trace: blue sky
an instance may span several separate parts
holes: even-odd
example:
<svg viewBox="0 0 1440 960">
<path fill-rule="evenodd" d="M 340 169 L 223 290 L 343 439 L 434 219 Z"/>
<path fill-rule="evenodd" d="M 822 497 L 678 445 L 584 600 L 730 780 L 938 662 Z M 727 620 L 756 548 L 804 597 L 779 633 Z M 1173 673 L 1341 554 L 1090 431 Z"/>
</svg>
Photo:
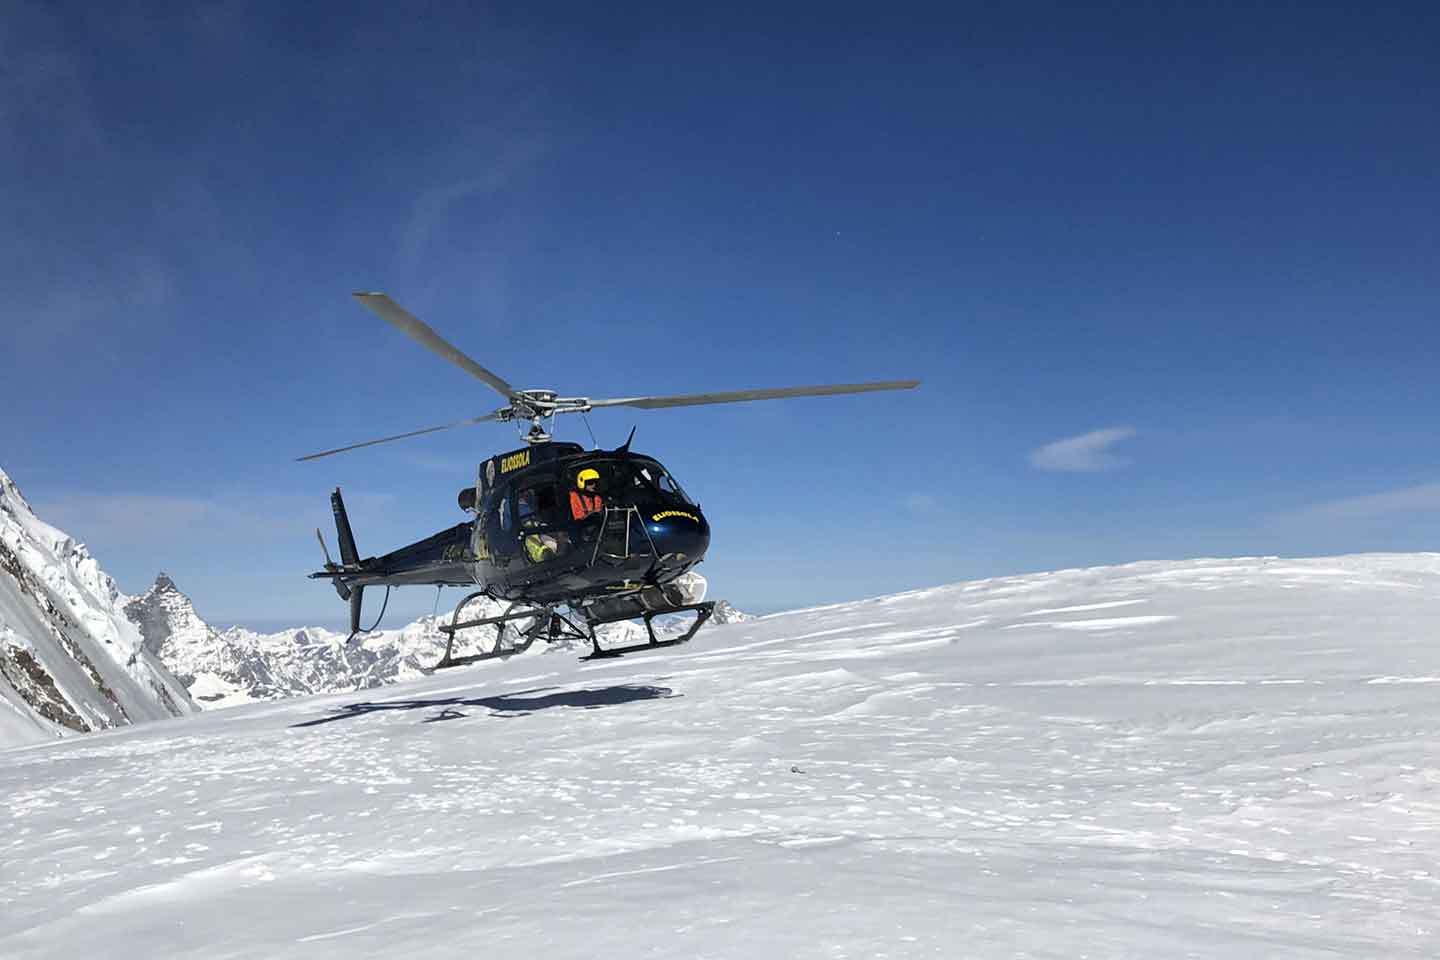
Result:
<svg viewBox="0 0 1440 960">
<path fill-rule="evenodd" d="M 918 376 L 917 393 L 591 416 L 603 444 L 638 426 L 636 448 L 661 456 L 705 507 L 716 529 L 707 573 L 715 595 L 761 611 L 1004 573 L 1159 557 L 1434 549 L 1440 546 L 1440 467 L 1434 435 L 1440 280 L 1440 10 L 1427 4 L 1325 9 L 1315 5 L 747 5 L 689 12 L 671 5 L 477 5 L 47 4 L 21 2 L 0 10 L 0 392 L 0 463 L 44 516 L 84 540 L 131 593 L 167 569 L 213 622 L 340 624 L 344 611 L 327 587 L 303 579 L 319 559 L 312 528 L 329 527 L 328 488 L 344 486 L 362 551 L 377 553 L 460 520 L 453 498 L 483 456 L 515 445 L 508 427 L 487 425 L 301 465 L 294 456 L 489 411 L 496 398 L 357 307 L 350 290 L 383 289 L 516 384 L 601 396 Z M 431 610 L 433 591 L 403 590 L 391 605 L 396 619 Z M 588 440 L 575 418 L 560 436 Z"/>
</svg>

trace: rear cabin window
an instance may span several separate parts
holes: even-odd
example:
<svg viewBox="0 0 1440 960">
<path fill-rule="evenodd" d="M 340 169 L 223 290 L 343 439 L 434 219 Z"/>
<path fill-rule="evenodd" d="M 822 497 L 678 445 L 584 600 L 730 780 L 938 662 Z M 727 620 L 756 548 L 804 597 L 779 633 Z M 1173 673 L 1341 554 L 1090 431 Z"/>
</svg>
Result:
<svg viewBox="0 0 1440 960">
<path fill-rule="evenodd" d="M 517 495 L 516 504 L 516 517 L 521 528 L 555 524 L 559 519 L 559 500 L 556 487 L 553 483 L 545 483 L 522 489 Z"/>
<path fill-rule="evenodd" d="M 552 481 L 521 488 L 516 495 L 516 522 L 520 532 L 524 555 L 531 564 L 538 564 L 562 556 L 569 551 L 570 543 L 568 534 L 558 526 L 562 521 L 558 488 Z"/>
</svg>

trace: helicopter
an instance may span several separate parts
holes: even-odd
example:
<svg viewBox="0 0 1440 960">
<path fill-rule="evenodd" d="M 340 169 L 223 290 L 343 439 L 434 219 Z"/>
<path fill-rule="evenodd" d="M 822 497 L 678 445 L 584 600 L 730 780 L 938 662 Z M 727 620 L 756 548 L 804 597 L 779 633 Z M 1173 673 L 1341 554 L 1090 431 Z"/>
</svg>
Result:
<svg viewBox="0 0 1440 960">
<path fill-rule="evenodd" d="M 714 612 L 688 573 L 706 557 L 711 529 L 701 507 L 657 459 L 631 450 L 635 429 L 620 448 L 587 450 L 577 443 L 556 441 L 546 427 L 556 416 L 612 407 L 650 409 L 914 389 L 918 379 L 606 399 L 563 396 L 550 389 L 519 389 L 471 358 L 382 292 L 357 292 L 353 298 L 384 321 L 502 395 L 506 405 L 484 415 L 297 457 L 299 463 L 379 444 L 485 422 L 530 424 L 523 447 L 494 455 L 479 463 L 474 483 L 458 491 L 457 504 L 471 519 L 377 557 L 361 558 L 339 487 L 330 494 L 341 560 L 335 563 L 318 528 L 325 568 L 308 577 L 329 580 L 349 608 L 351 641 L 360 633 L 365 588 L 387 588 L 377 627 L 394 586 L 471 587 L 440 630 L 447 644 L 434 670 L 518 654 L 537 641 L 579 641 L 590 646 L 589 660 L 687 643 Z M 601 625 L 642 619 L 645 640 L 602 647 L 597 629 Z M 691 614 L 694 620 L 679 634 L 657 634 L 655 618 Z M 509 603 L 501 615 L 466 618 L 466 610 L 483 599 Z M 455 655 L 456 635 L 475 639 L 473 654 Z"/>
</svg>

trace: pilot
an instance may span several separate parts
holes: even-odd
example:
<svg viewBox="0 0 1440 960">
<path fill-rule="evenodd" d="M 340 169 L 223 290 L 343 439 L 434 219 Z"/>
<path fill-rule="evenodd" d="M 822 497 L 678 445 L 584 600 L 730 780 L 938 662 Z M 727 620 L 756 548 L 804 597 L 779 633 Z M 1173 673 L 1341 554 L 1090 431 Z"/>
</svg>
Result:
<svg viewBox="0 0 1440 960">
<path fill-rule="evenodd" d="M 570 500 L 572 515 L 575 520 L 581 520 L 603 509 L 603 501 L 598 492 L 600 474 L 593 468 L 584 468 L 577 474 L 576 489 L 571 491 Z"/>
</svg>

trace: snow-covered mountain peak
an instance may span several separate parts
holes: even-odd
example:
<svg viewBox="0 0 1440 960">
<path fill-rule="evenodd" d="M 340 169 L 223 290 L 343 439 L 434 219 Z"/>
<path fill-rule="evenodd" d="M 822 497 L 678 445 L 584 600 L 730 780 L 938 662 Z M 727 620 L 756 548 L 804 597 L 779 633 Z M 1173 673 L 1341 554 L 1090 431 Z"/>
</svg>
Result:
<svg viewBox="0 0 1440 960">
<path fill-rule="evenodd" d="M 17 502 L 28 512 L 32 512 L 15 484 L 4 470 L 0 468 L 0 511 L 10 512 L 10 504 Z"/>
<path fill-rule="evenodd" d="M 46 739 L 68 731 L 81 732 L 192 712 L 195 708 L 184 688 L 145 647 L 140 631 L 123 614 L 124 595 L 80 541 L 40 520 L 9 476 L 0 471 L 0 746 Z"/>
<path fill-rule="evenodd" d="M 198 614 L 190 598 L 181 591 L 166 573 L 161 572 L 146 593 L 127 602 L 124 609 L 127 616 L 141 632 L 147 649 L 159 654 L 174 670 L 187 653 L 215 639 L 215 632 Z M 161 649 L 168 644 L 171 649 Z"/>
<path fill-rule="evenodd" d="M 741 612 L 727 601 L 721 600 L 716 602 L 711 619 L 712 623 L 720 625 L 744 622 L 752 619 L 751 615 Z"/>
</svg>

